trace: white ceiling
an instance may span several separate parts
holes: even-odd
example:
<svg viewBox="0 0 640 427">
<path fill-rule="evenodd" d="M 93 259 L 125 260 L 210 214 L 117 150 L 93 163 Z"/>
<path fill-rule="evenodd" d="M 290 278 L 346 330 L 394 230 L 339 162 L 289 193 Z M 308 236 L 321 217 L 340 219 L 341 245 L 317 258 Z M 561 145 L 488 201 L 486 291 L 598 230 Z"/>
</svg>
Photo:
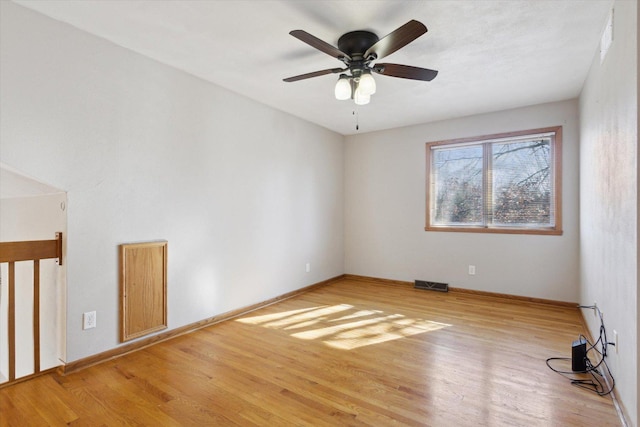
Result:
<svg viewBox="0 0 640 427">
<path fill-rule="evenodd" d="M 356 133 L 354 111 L 359 114 L 360 133 L 578 97 L 595 53 L 613 0 L 505 0 L 392 1 L 212 0 L 153 1 L 141 0 L 99 0 L 85 1 L 13 0 L 22 5 L 278 109 L 346 135 Z M 338 102 L 332 93 L 338 75 L 328 75 L 291 83 L 282 82 L 282 78 L 343 65 L 339 61 L 288 35 L 291 30 L 302 29 L 335 46 L 339 37 L 345 32 L 362 29 L 373 31 L 381 38 L 412 18 L 423 22 L 430 31 L 404 48 L 386 57 L 382 61 L 435 69 L 440 73 L 431 83 L 376 75 L 378 90 L 368 105 L 356 107 L 351 100 Z"/>
</svg>

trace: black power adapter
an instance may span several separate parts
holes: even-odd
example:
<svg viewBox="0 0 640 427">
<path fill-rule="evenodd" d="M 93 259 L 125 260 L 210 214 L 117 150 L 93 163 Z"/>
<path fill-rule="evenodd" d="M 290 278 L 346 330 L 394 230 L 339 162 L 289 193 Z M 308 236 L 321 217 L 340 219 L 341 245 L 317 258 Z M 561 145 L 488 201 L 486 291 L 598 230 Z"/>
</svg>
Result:
<svg viewBox="0 0 640 427">
<path fill-rule="evenodd" d="M 586 352 L 586 340 L 584 337 L 580 337 L 579 340 L 573 341 L 572 346 L 572 370 L 575 372 L 584 372 L 587 370 L 586 359 L 587 359 Z"/>
<path fill-rule="evenodd" d="M 578 306 L 578 308 L 585 309 L 593 309 L 599 317 L 600 323 L 599 336 L 597 341 L 592 344 L 584 335 L 580 335 L 578 340 L 572 342 L 572 354 L 571 358 L 565 357 L 553 357 L 546 360 L 547 366 L 553 371 L 564 376 L 571 381 L 571 384 L 576 386 L 596 393 L 600 396 L 605 396 L 611 393 L 615 386 L 615 381 L 606 360 L 607 354 L 607 346 L 616 344 L 607 341 L 606 331 L 602 313 L 596 305 L 591 306 Z M 571 361 L 571 365 L 572 371 L 562 371 L 557 369 L 552 366 L 551 361 Z M 594 366 L 592 362 L 588 357 L 588 353 L 593 351 L 595 357 L 598 361 Z"/>
</svg>

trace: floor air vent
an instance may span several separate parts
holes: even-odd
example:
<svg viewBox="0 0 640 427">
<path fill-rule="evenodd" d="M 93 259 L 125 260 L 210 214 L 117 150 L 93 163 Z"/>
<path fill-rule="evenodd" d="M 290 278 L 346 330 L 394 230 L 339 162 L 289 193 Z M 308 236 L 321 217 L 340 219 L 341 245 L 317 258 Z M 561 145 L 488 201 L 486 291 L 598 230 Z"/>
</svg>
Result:
<svg viewBox="0 0 640 427">
<path fill-rule="evenodd" d="M 444 283 L 435 282 L 419 280 L 415 280 L 415 284 L 414 288 L 418 289 L 431 290 L 443 292 L 448 292 L 448 284 Z"/>
</svg>

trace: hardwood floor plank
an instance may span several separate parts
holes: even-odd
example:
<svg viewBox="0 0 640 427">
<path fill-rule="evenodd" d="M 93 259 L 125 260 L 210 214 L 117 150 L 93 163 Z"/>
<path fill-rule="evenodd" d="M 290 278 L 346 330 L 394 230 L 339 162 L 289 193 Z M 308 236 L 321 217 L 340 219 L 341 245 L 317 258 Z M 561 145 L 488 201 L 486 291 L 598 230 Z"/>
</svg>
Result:
<svg viewBox="0 0 640 427">
<path fill-rule="evenodd" d="M 544 363 L 547 357 L 570 355 L 570 344 L 585 330 L 577 308 L 474 294 L 428 292 L 397 284 L 345 279 L 241 316 L 65 376 L 51 374 L 0 390 L 0 425 L 196 425 L 243 426 L 547 426 L 620 425 L 611 400 L 572 386 L 567 379 L 550 371 Z"/>
</svg>

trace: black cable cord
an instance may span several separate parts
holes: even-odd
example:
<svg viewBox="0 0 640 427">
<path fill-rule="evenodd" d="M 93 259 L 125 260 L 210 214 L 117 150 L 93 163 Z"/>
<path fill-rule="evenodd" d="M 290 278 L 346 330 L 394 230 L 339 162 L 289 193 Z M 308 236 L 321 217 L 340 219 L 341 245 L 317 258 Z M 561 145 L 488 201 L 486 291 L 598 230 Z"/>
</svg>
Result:
<svg viewBox="0 0 640 427">
<path fill-rule="evenodd" d="M 613 343 L 608 343 L 602 313 L 597 306 L 578 306 L 578 308 L 585 309 L 592 309 L 596 311 L 600 320 L 599 336 L 595 343 L 591 343 L 583 334 L 579 335 L 579 340 L 583 341 L 588 345 L 585 358 L 586 370 L 582 371 L 562 371 L 553 367 L 551 362 L 556 361 L 571 361 L 571 358 L 563 357 L 551 357 L 546 360 L 547 366 L 553 371 L 565 377 L 570 380 L 572 385 L 594 392 L 601 396 L 605 396 L 611 393 L 615 386 L 615 380 L 606 361 L 608 345 L 616 345 Z M 590 352 L 598 354 L 599 361 L 594 365 L 591 361 L 588 356 Z M 578 378 L 574 376 L 578 374 L 588 374 L 592 377 L 590 379 Z M 606 377 L 611 378 L 611 384 L 610 388 L 606 389 Z M 602 367 L 606 368 L 606 372 Z"/>
</svg>

